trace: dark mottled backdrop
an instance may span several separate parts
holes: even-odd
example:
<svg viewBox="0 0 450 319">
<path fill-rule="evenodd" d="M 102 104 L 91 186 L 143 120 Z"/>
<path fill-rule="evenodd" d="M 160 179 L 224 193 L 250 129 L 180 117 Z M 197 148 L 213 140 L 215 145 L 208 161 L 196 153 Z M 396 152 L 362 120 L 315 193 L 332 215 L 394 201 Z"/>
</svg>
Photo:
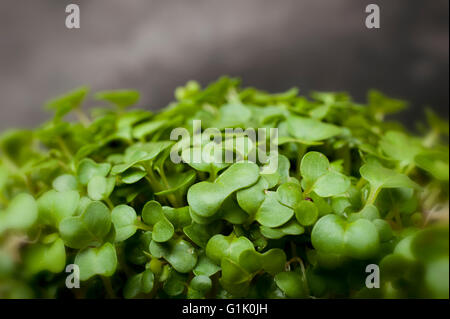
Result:
<svg viewBox="0 0 450 319">
<path fill-rule="evenodd" d="M 245 84 L 272 91 L 281 91 L 297 85 L 305 94 L 311 90 L 347 90 L 362 102 L 368 88 L 378 88 L 391 95 L 411 100 L 413 108 L 401 117 L 406 124 L 422 118 L 422 106 L 431 105 L 448 119 L 449 85 L 449 0 L 418 1 L 406 0 L 387 1 L 331 0 L 126 0 L 32 0 L 1 0 L 0 5 L 0 130 L 15 126 L 35 125 L 46 117 L 41 105 L 46 99 L 78 86 L 86 84 L 94 89 L 137 88 L 142 92 L 142 106 L 154 109 L 164 106 L 172 99 L 174 88 L 193 78 L 204 84 L 224 74 L 240 76 Z M 81 5 L 81 30 L 69 30 L 65 28 L 65 5 L 71 2 Z M 381 30 L 369 30 L 364 27 L 365 7 L 370 2 L 381 6 Z"/>
</svg>

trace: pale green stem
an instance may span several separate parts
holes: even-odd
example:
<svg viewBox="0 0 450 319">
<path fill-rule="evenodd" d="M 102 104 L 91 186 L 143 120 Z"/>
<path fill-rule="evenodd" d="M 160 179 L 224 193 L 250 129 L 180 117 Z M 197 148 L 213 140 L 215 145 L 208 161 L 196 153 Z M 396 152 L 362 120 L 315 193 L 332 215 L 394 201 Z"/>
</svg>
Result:
<svg viewBox="0 0 450 319">
<path fill-rule="evenodd" d="M 137 220 L 135 223 L 135 225 L 138 229 L 146 231 L 152 231 L 153 229 L 153 228 L 147 225 L 140 220 Z"/>
<path fill-rule="evenodd" d="M 360 189 L 366 184 L 366 180 L 362 178 L 361 178 L 356 185 L 356 188 Z"/>
<path fill-rule="evenodd" d="M 57 140 L 58 144 L 66 157 L 67 157 L 70 161 L 73 157 L 72 153 L 71 153 L 63 139 L 60 137 L 58 137 Z"/>
<path fill-rule="evenodd" d="M 381 189 L 381 188 L 372 189 L 371 187 L 371 190 L 369 194 L 369 196 L 365 205 L 367 205 L 366 206 L 374 203 L 375 202 L 378 195 Z"/>
<path fill-rule="evenodd" d="M 81 109 L 78 108 L 74 110 L 74 112 L 77 117 L 82 124 L 86 127 L 90 125 L 91 123 L 90 119 L 88 117 Z"/>
<path fill-rule="evenodd" d="M 166 196 L 168 200 L 172 205 L 172 206 L 176 207 L 180 206 L 178 205 L 178 201 L 177 198 L 173 195 L 175 194 L 168 194 Z M 167 190 L 170 189 L 170 186 L 164 172 L 161 169 L 160 175 L 163 182 Z"/>
<path fill-rule="evenodd" d="M 109 198 L 105 198 L 107 199 L 104 199 L 105 203 L 107 204 L 110 209 L 110 210 L 114 209 L 114 205 L 110 199 Z"/>
</svg>

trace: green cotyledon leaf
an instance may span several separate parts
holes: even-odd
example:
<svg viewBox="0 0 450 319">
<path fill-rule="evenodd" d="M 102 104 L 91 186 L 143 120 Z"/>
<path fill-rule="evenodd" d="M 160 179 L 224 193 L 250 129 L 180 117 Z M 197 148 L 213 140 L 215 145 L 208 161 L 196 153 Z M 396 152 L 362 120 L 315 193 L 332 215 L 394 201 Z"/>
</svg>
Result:
<svg viewBox="0 0 450 319">
<path fill-rule="evenodd" d="M 51 100 L 46 103 L 46 108 L 55 112 L 55 118 L 59 119 L 61 118 L 71 111 L 80 107 L 88 92 L 89 91 L 87 87 L 81 87 L 63 95 Z"/>
<path fill-rule="evenodd" d="M 75 191 L 69 191 L 59 192 L 54 190 L 50 190 L 42 195 L 37 201 L 39 214 L 39 218 L 40 222 L 56 227 L 58 227 L 61 221 L 66 218 L 74 215 L 77 210 L 80 198 L 79 192 Z"/>
<path fill-rule="evenodd" d="M 112 166 L 108 163 L 97 163 L 90 159 L 86 158 L 79 162 L 77 169 L 77 177 L 79 182 L 83 185 L 87 185 L 93 177 L 98 176 L 106 177 L 110 170 Z"/>
<path fill-rule="evenodd" d="M 66 260 L 66 253 L 63 241 L 59 238 L 57 238 L 53 241 L 48 243 L 39 243 L 35 245 L 28 247 L 25 252 L 24 257 L 24 262 L 27 272 L 32 275 L 36 274 L 42 271 L 49 271 L 53 273 L 58 273 L 62 272 L 65 266 Z"/>
<path fill-rule="evenodd" d="M 138 167 L 133 167 L 128 169 L 123 173 L 121 177 L 121 181 L 127 184 L 134 184 L 136 183 L 147 175 L 147 173 L 144 168 Z"/>
<path fill-rule="evenodd" d="M 221 268 L 215 263 L 211 260 L 210 260 L 204 253 L 199 256 L 198 262 L 194 269 L 193 268 L 193 273 L 198 276 L 202 275 L 210 277 L 211 276 L 218 272 Z"/>
<path fill-rule="evenodd" d="M 396 172 L 390 169 L 384 167 L 379 164 L 371 162 L 366 164 L 361 167 L 360 172 L 362 177 L 369 181 L 370 184 L 374 186 L 374 188 L 399 188 L 403 187 L 410 188 L 419 188 L 418 184 L 414 182 L 407 176 Z"/>
<path fill-rule="evenodd" d="M 262 235 L 266 238 L 271 239 L 279 239 L 285 236 L 292 235 L 300 235 L 304 233 L 306 229 L 295 220 L 296 219 L 292 219 L 280 227 L 272 228 L 261 225 L 260 227 L 260 231 Z"/>
<path fill-rule="evenodd" d="M 149 201 L 144 207 L 142 213 L 142 217 L 145 223 L 149 225 L 153 226 L 152 235 L 152 240 L 160 243 L 165 242 L 171 239 L 174 234 L 174 227 L 164 214 L 162 206 L 156 201 Z"/>
<path fill-rule="evenodd" d="M 332 124 L 326 123 L 315 119 L 297 116 L 292 116 L 287 119 L 288 129 L 289 133 L 296 138 L 301 139 L 307 141 L 319 141 L 327 139 L 338 135 L 342 133 L 342 128 L 339 127 Z"/>
<path fill-rule="evenodd" d="M 317 207 L 313 202 L 305 200 L 302 200 L 295 208 L 295 215 L 297 220 L 301 225 L 306 226 L 310 226 L 314 224 L 317 220 L 319 216 L 319 211 Z"/>
<path fill-rule="evenodd" d="M 108 198 L 114 189 L 116 181 L 114 177 L 104 178 L 106 177 L 98 176 L 94 176 L 89 182 L 87 186 L 87 189 L 89 197 L 93 200 L 104 200 Z"/>
<path fill-rule="evenodd" d="M 78 187 L 78 183 L 76 177 L 72 175 L 68 174 L 64 174 L 64 175 L 59 176 L 53 181 L 52 185 L 55 190 L 62 192 L 66 191 L 77 190 Z"/>
<path fill-rule="evenodd" d="M 419 167 L 429 173 L 435 178 L 442 181 L 449 181 L 449 154 L 448 149 L 446 151 L 442 151 L 432 150 L 422 152 L 416 155 L 414 159 L 414 163 Z"/>
<path fill-rule="evenodd" d="M 33 226 L 37 220 L 38 216 L 38 207 L 35 200 L 31 195 L 27 194 L 20 194 L 15 196 L 4 213 L 0 212 L 0 233 L 5 230 L 9 229 L 20 230 L 26 230 Z"/>
<path fill-rule="evenodd" d="M 96 275 L 100 275 L 106 277 L 111 277 L 115 273 L 117 266 L 117 256 L 115 248 L 111 243 L 107 243 L 102 246 L 95 248 L 87 248 L 81 251 L 76 255 L 74 263 L 79 267 L 80 280 L 85 281 Z"/>
<path fill-rule="evenodd" d="M 318 152 L 309 152 L 301 159 L 300 171 L 303 178 L 302 181 L 302 186 L 306 194 L 308 194 L 314 191 L 318 195 L 322 197 L 329 197 L 345 193 L 351 185 L 350 180 L 344 175 L 331 169 L 328 159 L 322 154 Z"/>
<path fill-rule="evenodd" d="M 155 193 L 155 195 L 166 195 L 170 194 L 175 193 L 184 189 L 185 189 L 194 183 L 196 176 L 196 172 L 192 170 L 181 173 L 176 173 L 172 175 L 167 176 L 167 186 L 166 184 L 167 189 Z"/>
<path fill-rule="evenodd" d="M 347 256 L 358 259 L 367 259 L 374 256 L 378 252 L 379 246 L 379 236 L 377 228 L 371 221 L 364 219 L 358 219 L 353 222 L 348 222 L 341 216 L 331 214 L 323 217 L 315 224 L 311 236 L 311 240 L 314 247 L 319 251 L 326 253 L 331 253 L 339 255 Z"/>
<path fill-rule="evenodd" d="M 97 245 L 97 246 L 101 244 L 106 236 L 109 232 L 111 227 L 111 217 L 109 209 L 102 203 L 94 201 L 88 205 L 84 212 L 79 216 L 68 217 L 62 220 L 58 227 L 62 238 L 66 246 L 73 248 L 80 249 L 88 246 Z"/>
<path fill-rule="evenodd" d="M 265 178 L 261 176 L 256 184 L 244 189 L 238 191 L 236 194 L 237 201 L 240 207 L 250 215 L 253 216 L 256 212 L 264 200 L 265 196 L 265 192 L 268 188 L 269 184 Z"/>
<path fill-rule="evenodd" d="M 370 188 L 371 188 L 369 196 L 367 200 L 367 204 L 372 204 L 376 199 L 380 190 L 384 188 L 407 188 L 420 189 L 420 186 L 409 178 L 407 175 L 402 174 L 390 169 L 384 167 L 377 162 L 369 162 L 360 167 L 360 172 L 361 176 L 370 183 Z"/>
<path fill-rule="evenodd" d="M 224 150 L 221 149 L 221 145 L 215 145 L 215 147 L 198 147 L 186 148 L 182 150 L 181 156 L 182 160 L 190 166 L 198 171 L 207 172 L 214 176 L 221 170 L 229 166 L 232 163 L 227 163 L 223 162 L 222 157 Z M 199 159 L 193 154 L 201 154 Z"/>
<path fill-rule="evenodd" d="M 95 96 L 96 99 L 106 101 L 120 108 L 125 108 L 130 106 L 138 102 L 140 95 L 138 91 L 132 90 L 115 90 L 113 91 L 104 91 L 96 93 Z"/>
<path fill-rule="evenodd" d="M 238 296 L 242 296 L 246 295 L 250 284 L 250 282 L 253 276 L 235 262 L 228 258 L 224 258 L 221 263 L 222 275 L 220 279 L 221 286 L 226 290 L 234 295 Z"/>
<path fill-rule="evenodd" d="M 165 293 L 169 296 L 173 297 L 178 296 L 185 291 L 186 286 L 187 276 L 176 271 L 173 268 L 167 267 L 168 271 L 167 277 L 164 281 L 163 287 L 162 288 Z"/>
<path fill-rule="evenodd" d="M 223 258 L 228 258 L 238 263 L 239 255 L 245 250 L 249 249 L 253 249 L 253 245 L 251 241 L 245 237 L 237 237 L 233 234 L 226 236 L 219 234 L 209 239 L 206 248 L 206 253 L 207 257 L 217 264 L 220 264 Z"/>
<path fill-rule="evenodd" d="M 209 277 L 200 275 L 201 276 L 195 276 L 191 281 L 188 288 L 187 297 L 190 299 L 194 299 L 203 298 L 207 292 L 208 293 L 211 290 L 212 286 L 212 282 L 210 278 Z"/>
<path fill-rule="evenodd" d="M 407 165 L 414 164 L 414 160 L 417 155 L 423 151 L 423 147 L 419 139 L 411 137 L 402 132 L 394 131 L 388 131 L 382 138 L 380 141 L 380 147 L 384 154 L 389 157 L 399 162 L 401 167 L 406 167 Z"/>
<path fill-rule="evenodd" d="M 192 220 L 189 212 L 189 208 L 188 206 L 180 207 L 175 208 L 167 206 L 162 206 L 163 212 L 167 219 L 171 222 L 175 229 L 181 229 L 191 224 Z"/>
<path fill-rule="evenodd" d="M 291 208 L 295 208 L 301 201 L 303 197 L 300 185 L 295 183 L 289 182 L 281 184 L 278 188 L 276 192 L 278 196 L 279 202 Z"/>
<path fill-rule="evenodd" d="M 307 287 L 304 279 L 299 273 L 293 272 L 280 272 L 275 277 L 275 281 L 277 285 L 284 293 L 287 297 L 292 298 L 306 298 L 308 295 L 307 291 Z"/>
<path fill-rule="evenodd" d="M 153 240 L 151 241 L 149 249 L 152 255 L 158 258 L 163 258 L 169 262 L 172 267 L 178 272 L 183 273 L 188 273 L 194 268 L 197 263 L 198 257 L 195 248 L 188 242 L 184 240 L 178 239 L 172 239 L 167 242 L 163 243 L 159 243 Z"/>
<path fill-rule="evenodd" d="M 127 205 L 119 205 L 114 208 L 111 213 L 111 220 L 114 226 L 116 233 L 115 241 L 118 242 L 123 241 L 134 235 L 137 230 L 136 222 L 137 216 L 135 210 L 131 207 Z"/>
<path fill-rule="evenodd" d="M 283 250 L 276 248 L 269 250 L 262 254 L 257 252 L 253 249 L 245 250 L 239 255 L 239 259 L 238 263 L 245 269 L 249 272 L 252 273 L 256 272 L 262 269 L 272 275 L 276 274 L 283 271 L 286 265 L 286 255 Z"/>
<path fill-rule="evenodd" d="M 220 213 L 222 219 L 226 220 L 227 221 L 232 224 L 243 224 L 248 220 L 249 216 L 238 204 L 235 198 L 234 197 L 236 196 L 229 196 L 224 202 L 220 210 L 224 211 Z"/>
<path fill-rule="evenodd" d="M 200 247 L 205 248 L 210 238 L 220 232 L 222 225 L 221 221 L 216 221 L 207 225 L 203 225 L 193 222 L 191 224 L 184 227 L 183 230 L 186 236 L 193 242 Z"/>
<path fill-rule="evenodd" d="M 273 192 L 268 192 L 264 200 L 256 213 L 255 218 L 261 225 L 269 227 L 277 227 L 282 225 L 288 221 L 294 214 L 294 210 L 280 203 L 277 193 Z"/>
<path fill-rule="evenodd" d="M 148 269 L 143 272 L 135 275 L 130 278 L 125 285 L 123 294 L 126 299 L 136 298 L 138 295 L 142 293 L 146 294 L 150 293 L 153 288 L 154 282 L 154 273 Z"/>
<path fill-rule="evenodd" d="M 139 143 L 131 146 L 126 149 L 125 154 L 122 160 L 123 163 L 117 164 L 112 167 L 111 172 L 112 175 L 117 175 L 124 172 L 130 168 L 137 164 L 143 163 L 154 160 L 156 157 L 171 146 L 173 145 L 173 141 L 159 141 L 157 142 Z"/>
<path fill-rule="evenodd" d="M 165 120 L 161 120 L 157 121 L 153 120 L 153 121 L 146 122 L 138 125 L 133 129 L 133 137 L 137 139 L 141 139 L 149 135 L 154 133 L 166 125 L 167 121 Z"/>
<path fill-rule="evenodd" d="M 252 185 L 257 182 L 259 175 L 259 170 L 257 165 L 253 163 L 235 163 L 227 169 L 218 177 L 214 183 L 208 182 L 201 182 L 193 185 L 189 190 L 187 196 L 188 202 L 192 209 L 198 214 L 203 217 L 211 217 L 217 212 L 226 198 L 234 192 L 238 190 Z"/>
</svg>

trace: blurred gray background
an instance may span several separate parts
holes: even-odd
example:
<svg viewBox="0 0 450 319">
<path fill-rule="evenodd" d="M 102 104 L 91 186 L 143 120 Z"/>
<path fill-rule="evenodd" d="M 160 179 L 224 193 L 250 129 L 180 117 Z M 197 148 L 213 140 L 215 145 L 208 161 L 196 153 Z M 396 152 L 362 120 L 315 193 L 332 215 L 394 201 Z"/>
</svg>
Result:
<svg viewBox="0 0 450 319">
<path fill-rule="evenodd" d="M 410 0 L 360 0 L 148 0 L 0 0 L 0 131 L 10 127 L 36 125 L 49 116 L 42 109 L 42 104 L 48 99 L 80 85 L 90 85 L 93 90 L 123 88 L 137 88 L 142 94 L 140 106 L 152 109 L 161 108 L 172 100 L 174 88 L 192 78 L 206 84 L 224 74 L 241 77 L 244 84 L 275 92 L 298 86 L 304 95 L 312 90 L 344 90 L 349 92 L 359 101 L 364 101 L 368 88 L 377 88 L 392 96 L 409 100 L 413 107 L 399 118 L 409 125 L 423 118 L 423 107 L 429 105 L 438 111 L 444 118 L 448 118 L 449 90 L 449 0 L 418 1 Z M 80 4 L 81 13 L 81 29 L 65 29 L 65 6 L 70 3 Z M 364 8 L 370 3 L 377 3 L 381 9 L 381 29 L 366 29 Z"/>
</svg>

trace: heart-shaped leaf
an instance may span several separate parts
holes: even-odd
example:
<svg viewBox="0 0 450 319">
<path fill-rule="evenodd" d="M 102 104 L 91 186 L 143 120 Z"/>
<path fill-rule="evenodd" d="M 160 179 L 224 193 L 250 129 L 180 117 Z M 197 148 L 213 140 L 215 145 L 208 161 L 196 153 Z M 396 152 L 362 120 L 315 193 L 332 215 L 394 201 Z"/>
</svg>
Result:
<svg viewBox="0 0 450 319">
<path fill-rule="evenodd" d="M 229 195 L 238 190 L 252 185 L 257 182 L 259 175 L 259 170 L 257 165 L 253 163 L 235 163 L 226 170 L 218 177 L 214 183 L 206 182 L 201 182 L 193 185 L 189 190 L 187 196 L 188 202 L 192 209 L 198 214 L 203 217 L 211 217 L 217 212 L 224 201 Z"/>
<path fill-rule="evenodd" d="M 203 296 L 210 291 L 212 287 L 212 282 L 210 278 L 206 276 L 200 275 L 201 276 L 196 276 L 193 278 L 189 284 L 187 297 L 196 299 L 205 297 Z"/>
<path fill-rule="evenodd" d="M 273 192 L 267 192 L 266 197 L 256 213 L 255 218 L 261 225 L 266 226 L 271 228 L 280 226 L 286 223 L 294 214 L 294 210 L 288 207 L 283 205 L 279 202 L 277 193 Z"/>
<path fill-rule="evenodd" d="M 308 152 L 302 159 L 300 167 L 300 171 L 303 177 L 302 186 L 306 194 L 310 194 L 313 190 L 318 195 L 322 197 L 331 197 L 346 192 L 351 185 L 350 181 L 346 176 L 331 169 L 328 159 L 322 154 L 318 152 Z"/>
<path fill-rule="evenodd" d="M 72 175 L 69 174 L 65 174 L 58 177 L 53 181 L 52 185 L 54 189 L 60 192 L 75 190 L 77 190 L 78 184 L 76 177 Z"/>
<path fill-rule="evenodd" d="M 31 195 L 27 194 L 19 194 L 13 198 L 9 205 L 7 209 L 3 215 L 0 211 L 0 233 L 6 229 L 25 230 L 29 229 L 30 227 L 34 225 L 38 217 L 38 207 L 35 200 Z"/>
<path fill-rule="evenodd" d="M 39 213 L 39 219 L 42 223 L 47 224 L 53 226 L 57 228 L 63 219 L 74 215 L 77 210 L 80 198 L 80 194 L 76 191 L 72 191 L 58 192 L 54 190 L 50 190 L 42 195 L 37 201 Z"/>
<path fill-rule="evenodd" d="M 338 135 L 342 133 L 342 129 L 341 128 L 331 124 L 325 123 L 315 119 L 308 118 L 296 116 L 290 116 L 287 121 L 289 133 L 293 136 L 300 139 L 307 141 L 319 141 L 327 139 Z"/>
<path fill-rule="evenodd" d="M 196 276 L 200 276 L 201 275 L 209 277 L 220 271 L 221 268 L 215 263 L 209 259 L 206 255 L 202 254 L 199 258 L 197 264 L 193 270 L 193 271 Z"/>
<path fill-rule="evenodd" d="M 146 270 L 143 272 L 135 275 L 129 278 L 127 282 L 124 287 L 123 295 L 127 299 L 135 298 L 137 296 L 142 293 L 146 294 L 150 293 L 153 288 L 154 282 L 154 273 L 150 270 Z"/>
<path fill-rule="evenodd" d="M 197 254 L 194 248 L 191 244 L 186 241 L 179 239 L 178 240 L 172 239 L 167 242 L 163 243 L 159 243 L 153 240 L 152 241 L 149 248 L 152 255 L 158 258 L 163 258 L 167 260 L 170 264 L 177 272 L 184 273 L 188 273 L 194 268 L 197 263 Z"/>
<path fill-rule="evenodd" d="M 87 189 L 89 197 L 93 200 L 98 200 L 96 201 L 107 199 L 110 195 L 114 189 L 115 185 L 115 178 L 113 177 L 106 178 L 101 176 L 95 176 L 89 181 Z"/>
<path fill-rule="evenodd" d="M 137 216 L 135 211 L 132 207 L 125 205 L 120 205 L 115 207 L 112 211 L 111 215 L 111 219 L 114 226 L 116 232 L 116 236 L 115 241 L 120 242 L 125 240 L 134 235 L 137 229 L 136 225 Z"/>
<path fill-rule="evenodd" d="M 253 249 L 246 250 L 241 253 L 239 257 L 239 265 L 250 273 L 254 273 L 259 271 L 264 270 L 270 274 L 274 275 L 284 270 L 286 263 L 286 256 L 283 250 L 275 248 L 276 249 L 271 249 L 266 252 L 262 254 L 257 252 Z"/>
<path fill-rule="evenodd" d="M 176 296 L 180 295 L 185 290 L 186 282 L 187 280 L 186 275 L 181 274 L 174 270 L 168 267 L 169 268 L 168 272 L 167 279 L 164 280 L 163 289 L 166 294 L 173 297 Z"/>
<path fill-rule="evenodd" d="M 313 202 L 305 200 L 302 200 L 295 208 L 295 215 L 297 220 L 301 225 L 306 226 L 310 226 L 314 224 L 317 220 L 319 216 L 319 211 L 317 207 Z"/>
<path fill-rule="evenodd" d="M 321 218 L 314 226 L 311 236 L 311 240 L 314 247 L 318 250 L 324 253 L 329 253 L 346 256 L 358 259 L 367 259 L 373 256 L 378 252 L 379 246 L 379 237 L 377 228 L 372 222 L 366 219 L 357 219 L 356 221 L 349 223 L 339 215 L 328 215 Z"/>
<path fill-rule="evenodd" d="M 274 278 L 277 285 L 284 293 L 287 297 L 292 298 L 306 298 L 308 295 L 305 281 L 299 273 L 293 272 L 280 272 Z"/>
<path fill-rule="evenodd" d="M 253 249 L 253 243 L 245 237 L 236 237 L 232 234 L 228 236 L 218 234 L 212 237 L 208 242 L 206 248 L 206 253 L 207 257 L 217 264 L 220 264 L 222 259 L 228 258 L 236 262 L 238 262 L 240 254 L 245 250 L 249 249 Z"/>
<path fill-rule="evenodd" d="M 149 201 L 144 207 L 142 212 L 142 216 L 145 223 L 149 225 L 153 226 L 152 239 L 157 242 L 165 242 L 171 239 L 174 234 L 174 228 L 170 221 L 166 217 L 163 212 L 162 206 L 158 202 L 154 201 Z"/>
<path fill-rule="evenodd" d="M 247 188 L 240 190 L 236 193 L 237 200 L 240 207 L 250 215 L 253 216 L 261 205 L 265 198 L 265 190 L 267 190 L 269 186 L 268 182 L 264 177 L 260 177 L 257 183 Z"/>
<path fill-rule="evenodd" d="M 110 170 L 112 166 L 108 163 L 101 163 L 99 164 L 90 159 L 86 158 L 79 162 L 77 169 L 77 177 L 79 182 L 83 185 L 87 185 L 93 177 L 98 176 L 106 177 Z"/>
<path fill-rule="evenodd" d="M 66 246 L 73 248 L 80 249 L 92 245 L 100 245 L 111 229 L 111 218 L 109 209 L 102 202 L 92 202 L 87 207 L 85 211 L 79 216 L 68 217 L 62 220 L 59 226 L 59 230 Z"/>
<path fill-rule="evenodd" d="M 60 238 L 55 238 L 57 239 L 48 243 L 40 243 L 33 246 L 29 246 L 25 252 L 24 259 L 24 263 L 29 274 L 32 275 L 36 274 L 42 271 L 49 271 L 53 273 L 59 273 L 63 271 L 65 266 L 66 260 L 66 254 L 64 244 Z"/>
<path fill-rule="evenodd" d="M 297 183 L 287 182 L 289 183 L 284 183 L 279 186 L 276 192 L 278 196 L 279 202 L 291 208 L 295 208 L 300 202 L 303 198 L 301 190 L 300 185 L 296 184 Z"/>
<path fill-rule="evenodd" d="M 89 248 L 82 250 L 76 255 L 74 263 L 79 266 L 80 274 L 80 280 L 85 281 L 96 275 L 100 275 L 106 277 L 110 277 L 115 273 L 117 266 L 117 258 L 116 251 L 114 247 L 111 243 L 107 243 L 102 246 L 97 248 Z"/>
</svg>

